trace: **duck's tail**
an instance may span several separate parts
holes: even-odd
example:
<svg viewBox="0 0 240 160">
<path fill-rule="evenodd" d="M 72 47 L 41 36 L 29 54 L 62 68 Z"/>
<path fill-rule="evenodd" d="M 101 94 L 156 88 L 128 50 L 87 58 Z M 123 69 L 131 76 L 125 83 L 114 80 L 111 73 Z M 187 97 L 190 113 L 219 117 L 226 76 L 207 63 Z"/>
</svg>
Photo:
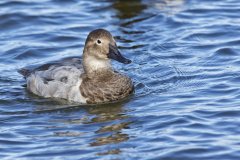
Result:
<svg viewBox="0 0 240 160">
<path fill-rule="evenodd" d="M 24 76 L 24 78 L 27 78 L 31 73 L 31 71 L 27 69 L 23 68 L 17 71 L 17 72 Z"/>
</svg>

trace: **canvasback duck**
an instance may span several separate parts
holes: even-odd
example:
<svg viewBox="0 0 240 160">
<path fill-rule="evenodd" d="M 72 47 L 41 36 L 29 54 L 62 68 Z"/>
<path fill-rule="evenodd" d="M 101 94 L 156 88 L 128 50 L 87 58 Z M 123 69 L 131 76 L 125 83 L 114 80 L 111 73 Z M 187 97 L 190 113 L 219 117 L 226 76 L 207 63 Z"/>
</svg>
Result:
<svg viewBox="0 0 240 160">
<path fill-rule="evenodd" d="M 106 30 L 100 28 L 89 33 L 85 43 L 82 59 L 78 58 L 74 58 L 66 59 L 57 63 L 46 64 L 32 70 L 24 69 L 18 71 L 26 78 L 27 84 L 27 89 L 31 92 L 37 95 L 48 98 L 60 98 L 68 100 L 68 101 L 77 102 L 88 104 L 93 104 L 113 102 L 128 97 L 134 90 L 133 83 L 129 77 L 113 70 L 110 61 L 112 59 L 125 64 L 131 63 L 132 61 L 122 56 L 118 49 L 115 41 L 112 35 Z"/>
</svg>

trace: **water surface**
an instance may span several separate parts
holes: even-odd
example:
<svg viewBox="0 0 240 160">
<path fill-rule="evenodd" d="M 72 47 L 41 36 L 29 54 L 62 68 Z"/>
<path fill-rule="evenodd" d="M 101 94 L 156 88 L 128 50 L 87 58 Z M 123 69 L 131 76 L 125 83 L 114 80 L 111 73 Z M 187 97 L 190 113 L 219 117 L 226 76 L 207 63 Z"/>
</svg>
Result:
<svg viewBox="0 0 240 160">
<path fill-rule="evenodd" d="M 1 0 L 0 5 L 0 129 L 0 156 L 2 160 L 49 159 L 172 159 L 196 160 L 211 159 L 223 160 L 240 158 L 240 89 L 240 62 L 239 58 L 240 48 L 240 2 L 236 0 L 211 1 L 207 0 L 149 0 L 117 1 L 103 0 L 99 1 L 75 0 Z M 136 89 L 135 95 L 123 102 L 105 105 L 93 106 L 85 106 L 69 104 L 39 97 L 28 92 L 25 87 L 25 80 L 17 73 L 17 69 L 27 66 L 44 64 L 50 61 L 73 56 L 81 56 L 85 39 L 88 33 L 97 28 L 104 28 L 108 30 L 114 35 L 123 54 L 134 62 L 128 66 L 113 62 L 114 67 L 132 78 Z"/>
</svg>

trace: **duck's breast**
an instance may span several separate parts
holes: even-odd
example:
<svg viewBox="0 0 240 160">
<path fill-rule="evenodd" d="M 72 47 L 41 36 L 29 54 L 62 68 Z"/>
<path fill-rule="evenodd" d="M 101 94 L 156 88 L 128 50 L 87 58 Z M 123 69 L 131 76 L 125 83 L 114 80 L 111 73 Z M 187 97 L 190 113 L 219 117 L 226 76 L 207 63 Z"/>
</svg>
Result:
<svg viewBox="0 0 240 160">
<path fill-rule="evenodd" d="M 99 79 L 99 78 L 88 79 L 87 77 L 83 78 L 82 84 L 80 86 L 81 93 L 86 99 L 88 104 L 89 103 L 100 103 L 111 102 L 123 99 L 130 95 L 133 91 L 134 90 L 132 80 L 126 76 L 119 74 L 110 74 L 112 75 L 107 74 L 107 75 Z"/>
</svg>

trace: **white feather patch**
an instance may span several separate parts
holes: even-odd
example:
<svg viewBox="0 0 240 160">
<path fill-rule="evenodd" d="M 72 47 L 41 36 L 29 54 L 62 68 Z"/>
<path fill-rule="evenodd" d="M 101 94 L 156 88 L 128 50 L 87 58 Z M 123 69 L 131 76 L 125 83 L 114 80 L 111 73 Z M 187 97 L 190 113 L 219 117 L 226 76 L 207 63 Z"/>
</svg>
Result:
<svg viewBox="0 0 240 160">
<path fill-rule="evenodd" d="M 111 66 L 108 60 L 104 59 L 102 60 L 94 58 L 96 57 L 89 56 L 87 57 L 86 58 L 86 62 L 88 63 L 88 67 L 90 67 L 92 71 L 93 70 L 98 70 L 104 68 L 111 68 Z"/>
<path fill-rule="evenodd" d="M 80 88 L 81 82 L 82 84 L 82 80 L 80 77 L 83 71 L 73 66 L 53 66 L 52 68 L 51 66 L 48 70 L 42 71 L 37 71 L 29 76 L 27 79 L 27 88 L 32 92 L 37 95 L 42 96 L 48 98 L 50 97 L 67 99 L 67 100 L 76 102 L 85 103 L 86 103 L 86 98 L 85 98 L 81 95 Z M 62 81 L 62 77 L 63 78 L 67 79 L 64 81 Z"/>
</svg>

